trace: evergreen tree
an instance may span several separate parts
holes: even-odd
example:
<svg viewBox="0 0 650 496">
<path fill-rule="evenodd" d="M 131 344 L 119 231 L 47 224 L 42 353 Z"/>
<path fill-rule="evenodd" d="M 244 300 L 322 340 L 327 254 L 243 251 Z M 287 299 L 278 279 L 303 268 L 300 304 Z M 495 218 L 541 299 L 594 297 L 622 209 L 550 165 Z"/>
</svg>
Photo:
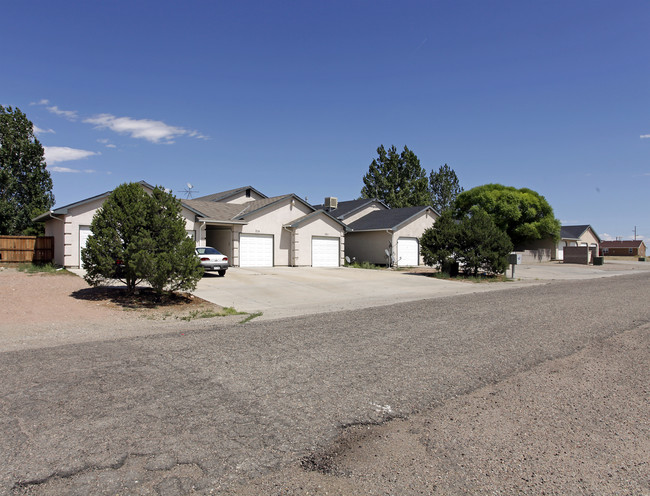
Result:
<svg viewBox="0 0 650 496">
<path fill-rule="evenodd" d="M 436 211 L 440 213 L 451 208 L 454 203 L 456 198 L 463 190 L 459 183 L 458 178 L 454 170 L 450 168 L 446 163 L 436 171 L 431 171 L 429 178 L 429 186 L 431 197 L 431 205 Z"/>
<path fill-rule="evenodd" d="M 421 167 L 420 162 L 416 155 L 405 146 L 401 154 L 397 152 L 396 146 L 392 146 L 387 152 L 382 144 L 377 150 L 378 158 L 373 160 L 367 173 L 363 178 L 364 186 L 361 191 L 361 197 L 366 198 L 375 198 L 382 201 L 391 208 L 429 205 L 428 182 L 426 176 L 426 171 Z"/>
<path fill-rule="evenodd" d="M 32 219 L 51 208 L 55 202 L 52 192 L 53 183 L 44 159 L 44 149 L 34 135 L 32 122 L 27 119 L 26 115 L 17 108 L 0 106 L 0 235 L 24 235 L 41 233 L 44 225 L 33 223 Z"/>
<path fill-rule="evenodd" d="M 476 275 L 481 271 L 492 274 L 501 274 L 507 269 L 507 256 L 512 250 L 512 244 L 507 235 L 496 226 L 489 215 L 480 209 L 476 209 L 456 220 L 450 210 L 444 211 L 433 226 L 425 231 L 420 240 L 424 260 L 427 265 L 438 266 L 444 271 L 452 264 L 461 265 L 464 272 Z"/>
<path fill-rule="evenodd" d="M 141 281 L 146 281 L 158 292 L 194 289 L 203 272 L 194 251 L 194 241 L 187 237 L 180 201 L 160 187 L 156 187 L 151 195 L 147 194 L 138 183 L 127 183 L 119 186 L 112 192 L 95 215 L 91 224 L 91 234 L 82 253 L 82 260 L 86 271 L 85 280 L 94 287 L 114 279 L 122 281 L 131 293 Z"/>
</svg>

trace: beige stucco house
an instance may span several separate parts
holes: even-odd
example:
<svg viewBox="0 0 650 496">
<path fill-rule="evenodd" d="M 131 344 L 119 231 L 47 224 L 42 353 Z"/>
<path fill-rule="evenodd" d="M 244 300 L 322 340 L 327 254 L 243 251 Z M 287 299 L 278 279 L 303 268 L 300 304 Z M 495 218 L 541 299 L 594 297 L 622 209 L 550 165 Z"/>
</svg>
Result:
<svg viewBox="0 0 650 496">
<path fill-rule="evenodd" d="M 182 202 L 182 214 L 185 219 L 188 236 L 192 237 L 198 246 L 213 246 L 227 255 L 232 266 L 338 266 L 344 263 L 346 225 L 326 212 L 316 209 L 297 196 L 292 194 L 269 198 L 250 186 L 246 186 Z M 55 238 L 54 263 L 66 267 L 79 267 L 81 250 L 90 234 L 90 226 L 93 216 L 111 192 L 101 194 L 45 213 L 35 219 L 45 223 L 45 234 Z M 150 193 L 154 187 L 141 180 L 140 185 Z"/>
<path fill-rule="evenodd" d="M 423 265 L 419 239 L 427 228 L 432 227 L 439 215 L 430 207 L 421 206 L 392 209 L 377 209 L 347 224 L 349 230 L 346 235 L 346 243 L 345 252 L 346 256 L 357 261 L 365 261 L 375 264 L 388 264 L 402 267 Z"/>
<path fill-rule="evenodd" d="M 564 247 L 571 246 L 587 246 L 591 248 L 594 255 L 598 254 L 601 241 L 595 230 L 589 225 L 573 225 L 569 226 L 562 226 L 561 229 L 560 240 L 557 245 L 556 256 L 556 260 L 563 260 L 563 253 Z"/>
</svg>

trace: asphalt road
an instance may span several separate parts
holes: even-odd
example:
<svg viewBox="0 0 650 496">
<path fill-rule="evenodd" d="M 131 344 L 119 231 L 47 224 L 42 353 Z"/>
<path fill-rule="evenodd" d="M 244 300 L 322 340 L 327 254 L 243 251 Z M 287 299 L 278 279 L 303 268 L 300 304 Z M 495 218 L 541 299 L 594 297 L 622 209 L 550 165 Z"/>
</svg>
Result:
<svg viewBox="0 0 650 496">
<path fill-rule="evenodd" d="M 571 355 L 600 340 L 646 325 L 649 321 L 650 273 L 586 281 L 560 282 L 519 289 L 449 297 L 375 308 L 272 321 L 252 322 L 231 327 L 4 353 L 0 354 L 0 491 L 9 494 L 151 494 L 216 493 L 236 488 L 237 484 L 296 464 L 338 437 L 343 426 L 409 416 L 418 411 L 499 382 L 544 362 Z"/>
</svg>

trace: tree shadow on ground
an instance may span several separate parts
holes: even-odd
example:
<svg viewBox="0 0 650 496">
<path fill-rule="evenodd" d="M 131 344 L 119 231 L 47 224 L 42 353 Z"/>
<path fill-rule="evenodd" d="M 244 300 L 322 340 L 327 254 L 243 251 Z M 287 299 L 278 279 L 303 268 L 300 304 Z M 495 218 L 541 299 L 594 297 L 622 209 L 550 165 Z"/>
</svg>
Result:
<svg viewBox="0 0 650 496">
<path fill-rule="evenodd" d="M 126 309 L 149 309 L 161 307 L 169 307 L 188 306 L 198 302 L 190 294 L 177 293 L 168 293 L 160 295 L 150 288 L 136 288 L 135 292 L 130 294 L 125 287 L 107 286 L 94 287 L 86 288 L 74 291 L 70 294 L 75 299 L 98 302 L 109 302 Z"/>
</svg>

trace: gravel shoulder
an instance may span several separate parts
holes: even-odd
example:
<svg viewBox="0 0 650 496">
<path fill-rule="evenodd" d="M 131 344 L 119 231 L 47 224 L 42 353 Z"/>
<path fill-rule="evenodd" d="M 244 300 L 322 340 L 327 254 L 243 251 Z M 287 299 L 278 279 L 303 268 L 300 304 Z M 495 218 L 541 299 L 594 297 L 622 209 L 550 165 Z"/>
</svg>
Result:
<svg viewBox="0 0 650 496">
<path fill-rule="evenodd" d="M 242 320 L 243 316 L 214 317 L 209 319 L 189 318 L 192 314 L 199 314 L 204 311 L 219 312 L 222 307 L 193 296 L 188 302 L 171 305 L 162 305 L 151 308 L 125 305 L 106 294 L 91 287 L 79 276 L 69 273 L 38 273 L 28 274 L 12 268 L 0 268 L 0 351 L 40 348 L 92 341 L 139 336 L 199 328 L 206 325 L 206 321 L 210 321 L 210 325 L 231 325 Z"/>
</svg>

